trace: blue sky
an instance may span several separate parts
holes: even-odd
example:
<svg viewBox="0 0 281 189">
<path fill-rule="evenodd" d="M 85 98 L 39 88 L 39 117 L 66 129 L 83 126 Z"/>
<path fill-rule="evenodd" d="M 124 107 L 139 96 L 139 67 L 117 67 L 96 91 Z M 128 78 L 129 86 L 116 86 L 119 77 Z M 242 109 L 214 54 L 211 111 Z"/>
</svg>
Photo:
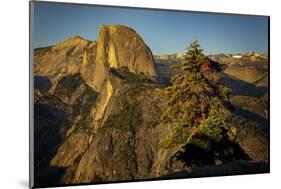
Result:
<svg viewBox="0 0 281 189">
<path fill-rule="evenodd" d="M 158 10 L 118 8 L 95 6 L 34 2 L 34 44 L 35 48 L 40 47 L 49 46 L 65 40 L 74 35 L 79 35 L 84 38 L 91 40 L 95 40 L 98 38 L 99 26 L 103 24 L 107 25 L 120 24 L 131 27 L 139 33 L 145 42 L 151 49 L 154 54 L 160 54 L 183 53 L 185 49 L 194 38 L 198 39 L 206 54 L 227 53 L 241 53 L 249 51 L 267 52 L 268 48 L 268 18 L 260 16 L 246 16 L 236 15 L 214 14 L 190 12 L 168 11 Z"/>
</svg>

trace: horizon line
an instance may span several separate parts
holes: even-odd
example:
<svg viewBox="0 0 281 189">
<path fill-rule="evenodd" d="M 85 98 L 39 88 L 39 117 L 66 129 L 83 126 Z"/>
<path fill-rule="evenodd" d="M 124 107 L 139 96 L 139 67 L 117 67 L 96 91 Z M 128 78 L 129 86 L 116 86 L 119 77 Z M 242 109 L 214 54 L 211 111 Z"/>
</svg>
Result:
<svg viewBox="0 0 281 189">
<path fill-rule="evenodd" d="M 204 48 L 201 49 L 203 49 L 203 53 L 207 56 L 221 54 L 229 55 L 232 54 L 244 54 L 250 52 L 255 52 L 261 54 L 268 54 L 268 50 L 266 51 L 260 52 L 262 51 L 258 51 L 251 49 L 245 51 L 235 52 L 230 52 L 232 53 L 227 52 L 209 53 L 204 53 Z M 33 50 L 39 49 L 42 48 L 46 48 L 55 46 L 68 40 L 69 40 L 74 37 L 79 37 L 83 39 L 81 40 L 91 41 L 89 42 L 97 41 L 97 39 L 93 40 L 88 39 L 80 35 L 73 35 L 65 39 L 55 43 L 44 46 L 42 46 L 34 47 Z M 153 55 L 153 56 L 170 55 L 179 54 L 183 54 L 187 51 L 181 52 L 172 52 L 160 54 L 156 53 L 153 53 L 152 49 L 149 47 Z M 201 41 L 199 40 L 198 40 L 199 42 Z M 147 43 L 146 45 L 148 46 Z"/>
</svg>

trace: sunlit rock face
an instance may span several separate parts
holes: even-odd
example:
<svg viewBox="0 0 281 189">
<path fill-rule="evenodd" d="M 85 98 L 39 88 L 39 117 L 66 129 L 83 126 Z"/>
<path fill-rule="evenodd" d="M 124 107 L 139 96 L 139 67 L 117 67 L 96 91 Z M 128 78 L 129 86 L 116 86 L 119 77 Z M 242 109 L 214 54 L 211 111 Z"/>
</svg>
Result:
<svg viewBox="0 0 281 189">
<path fill-rule="evenodd" d="M 74 36 L 54 46 L 37 49 L 35 50 L 34 63 L 34 71 L 35 75 L 45 76 L 52 82 L 52 86 L 49 93 L 53 93 L 56 87 L 59 80 L 64 77 L 69 75 L 73 75 L 80 72 L 80 69 L 83 55 L 86 49 L 88 49 L 95 45 L 95 43 L 82 38 L 78 36 Z"/>
<path fill-rule="evenodd" d="M 100 120 L 103 116 L 107 106 L 114 91 L 114 88 L 112 82 L 117 79 L 111 75 L 110 70 L 112 68 L 117 69 L 125 67 L 131 72 L 137 74 L 141 73 L 154 80 L 157 80 L 157 74 L 153 57 L 151 52 L 139 35 L 135 31 L 128 27 L 119 25 L 107 26 L 101 25 L 98 40 L 91 47 L 86 49 L 83 55 L 81 70 L 81 74 L 87 84 L 97 91 L 101 93 L 100 97 L 98 100 L 94 120 Z"/>
<path fill-rule="evenodd" d="M 84 54 L 83 63 L 84 67 L 92 68 L 92 73 L 83 74 L 89 84 L 97 90 L 99 90 L 103 84 L 104 80 L 108 77 L 110 67 L 111 68 L 119 69 L 117 68 L 127 67 L 129 71 L 137 74 L 142 73 L 153 79 L 157 79 L 157 74 L 153 57 L 151 52 L 148 46 L 144 42 L 138 34 L 132 29 L 125 26 L 117 25 L 110 26 L 106 26 L 102 25 L 100 29 L 99 37 L 97 43 L 96 51 L 88 52 Z"/>
<path fill-rule="evenodd" d="M 72 37 L 65 41 L 54 46 L 35 50 L 35 64 L 34 71 L 36 75 L 45 76 L 51 81 L 52 85 L 48 92 L 52 94 L 55 90 L 59 81 L 64 77 L 80 73 L 85 82 L 96 91 L 100 93 L 95 110 L 93 114 L 94 120 L 98 120 L 102 118 L 107 105 L 114 91 L 111 81 L 116 79 L 111 74 L 109 69 L 113 68 L 117 69 L 125 67 L 131 72 L 138 74 L 142 73 L 151 79 L 156 80 L 157 78 L 157 74 L 154 61 L 153 56 L 149 48 L 135 31 L 128 27 L 119 25 L 107 26 L 102 25 L 100 28 L 99 36 L 97 41 L 89 41 L 77 36 Z"/>
<path fill-rule="evenodd" d="M 109 76 L 109 69 L 112 68 L 119 69 L 117 68 L 127 67 L 129 71 L 137 74 L 142 73 L 153 79 L 157 79 L 157 74 L 153 57 L 149 48 L 138 34 L 132 29 L 128 27 L 119 25 L 107 26 L 101 25 L 99 36 L 97 41 L 90 41 L 77 36 L 72 37 L 65 41 L 51 47 L 42 48 L 35 51 L 34 66 L 34 71 L 36 75 L 45 76 L 51 80 L 53 84 L 52 91 L 55 89 L 57 83 L 62 77 L 75 74 L 80 72 L 85 81 L 96 90 L 100 91 L 104 82 Z"/>
</svg>

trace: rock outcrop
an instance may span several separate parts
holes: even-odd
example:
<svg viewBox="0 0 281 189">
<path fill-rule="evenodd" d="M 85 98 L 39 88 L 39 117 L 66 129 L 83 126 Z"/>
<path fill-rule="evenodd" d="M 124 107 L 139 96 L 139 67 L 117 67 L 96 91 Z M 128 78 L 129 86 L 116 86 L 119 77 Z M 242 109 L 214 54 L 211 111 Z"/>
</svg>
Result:
<svg viewBox="0 0 281 189">
<path fill-rule="evenodd" d="M 116 80 L 110 72 L 111 69 L 128 68 L 129 71 L 136 74 L 143 74 L 147 77 L 155 81 L 159 78 L 157 74 L 152 53 L 149 48 L 134 30 L 125 26 L 119 25 L 108 26 L 102 25 L 100 27 L 100 31 L 98 41 L 89 41 L 77 36 L 72 37 L 61 43 L 51 47 L 35 50 L 35 66 L 34 71 L 36 75 L 45 76 L 52 82 L 52 86 L 49 90 L 50 94 L 54 92 L 59 81 L 64 77 L 80 73 L 87 84 L 100 94 L 94 116 L 94 120 L 98 120 L 101 119 L 114 90 L 112 86 L 112 78 Z"/>
<path fill-rule="evenodd" d="M 35 50 L 34 63 L 34 71 L 35 75 L 38 75 L 46 77 L 52 82 L 52 86 L 48 92 L 53 93 L 59 80 L 64 77 L 69 75 L 73 75 L 80 72 L 80 68 L 82 63 L 82 58 L 84 53 L 86 49 L 92 48 L 92 46 L 95 46 L 95 41 L 93 42 L 84 39 L 78 36 L 74 36 L 59 44 L 49 47 L 37 49 Z"/>
<path fill-rule="evenodd" d="M 153 56 L 148 46 L 144 42 L 138 34 L 132 29 L 125 26 L 117 25 L 109 26 L 101 25 L 100 30 L 99 37 L 97 43 L 96 51 L 86 52 L 83 58 L 83 68 L 82 75 L 85 79 L 87 83 L 99 92 L 103 84 L 106 79 L 109 78 L 109 70 L 112 68 L 118 69 L 124 67 L 128 68 L 129 71 L 138 74 L 142 73 L 149 77 L 156 80 L 158 76 L 156 70 Z"/>
<path fill-rule="evenodd" d="M 96 112 L 93 119 L 96 121 L 102 119 L 109 102 L 114 91 L 113 84 L 111 84 L 117 80 L 109 70 L 114 69 L 127 68 L 131 72 L 137 74 L 143 73 L 147 77 L 154 80 L 157 80 L 157 74 L 154 61 L 153 56 L 150 50 L 138 34 L 133 30 L 125 26 L 118 25 L 108 26 L 102 25 L 100 28 L 100 33 L 96 45 L 92 48 L 86 50 L 83 56 L 83 60 L 81 70 L 81 74 L 87 84 L 100 93 L 100 97 L 98 100 L 96 107 Z"/>
<path fill-rule="evenodd" d="M 65 41 L 52 47 L 41 48 L 35 50 L 34 65 L 34 71 L 35 75 L 46 76 L 55 84 L 63 77 L 68 75 L 72 75 L 80 72 L 85 81 L 96 90 L 100 91 L 104 81 L 109 78 L 109 72 L 110 68 L 120 69 L 119 68 L 127 67 L 130 72 L 137 74 L 143 73 L 144 74 L 152 79 L 157 79 L 158 76 L 156 70 L 153 56 L 149 48 L 134 30 L 125 26 L 118 25 L 108 26 L 101 25 L 98 41 L 89 41 L 77 36 L 72 37 Z M 54 84 L 52 88 L 56 88 Z"/>
</svg>

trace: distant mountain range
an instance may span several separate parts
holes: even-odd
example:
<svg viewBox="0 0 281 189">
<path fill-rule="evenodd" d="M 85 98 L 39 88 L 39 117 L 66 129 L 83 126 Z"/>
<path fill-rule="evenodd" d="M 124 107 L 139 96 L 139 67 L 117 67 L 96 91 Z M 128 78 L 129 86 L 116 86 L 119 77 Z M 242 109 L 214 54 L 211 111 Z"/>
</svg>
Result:
<svg viewBox="0 0 281 189">
<path fill-rule="evenodd" d="M 248 65 L 252 63 L 256 64 L 259 63 L 263 64 L 267 64 L 268 56 L 266 53 L 260 54 L 256 52 L 251 51 L 243 54 L 220 54 L 210 55 L 211 58 L 216 61 L 222 64 L 228 64 L 235 65 L 233 64 L 239 65 L 239 64 L 243 65 L 248 64 Z"/>
<path fill-rule="evenodd" d="M 263 86 L 267 87 L 268 63 L 268 56 L 266 52 L 262 54 L 252 51 L 243 54 L 239 53 L 240 54 L 222 54 L 208 55 L 211 59 L 223 65 L 224 67 L 224 72 L 237 78 L 250 83 L 255 83 L 259 86 Z M 174 53 L 176 54 L 164 55 L 155 55 L 154 57 L 157 64 L 173 64 L 181 62 L 183 60 L 184 54 L 180 54 Z"/>
<path fill-rule="evenodd" d="M 268 58 L 268 54 L 266 53 L 258 53 L 253 51 L 250 51 L 245 53 L 227 54 L 220 53 L 220 54 L 209 55 L 209 57 L 210 57 L 216 61 L 223 64 L 232 62 L 233 61 L 236 59 L 253 60 L 251 61 L 262 60 L 267 60 Z M 184 54 L 179 53 L 175 53 L 173 54 L 155 55 L 154 54 L 154 58 L 159 62 L 160 61 L 178 61 L 183 59 L 184 58 Z"/>
<path fill-rule="evenodd" d="M 267 114 L 268 105 L 267 101 L 268 97 L 268 55 L 265 53 L 262 54 L 252 51 L 241 54 L 220 54 L 210 55 L 209 57 L 213 60 L 221 64 L 221 66 L 225 75 L 224 78 L 224 82 L 228 87 L 232 89 L 232 102 L 243 109 L 248 110 L 256 113 L 262 117 L 267 118 Z M 167 82 L 169 82 L 172 75 L 177 74 L 181 74 L 183 73 L 180 67 L 180 62 L 183 61 L 183 54 L 172 54 L 170 55 L 160 55 L 154 56 L 159 73 L 163 78 Z M 266 128 L 268 123 L 265 120 L 261 119 Z"/>
</svg>

